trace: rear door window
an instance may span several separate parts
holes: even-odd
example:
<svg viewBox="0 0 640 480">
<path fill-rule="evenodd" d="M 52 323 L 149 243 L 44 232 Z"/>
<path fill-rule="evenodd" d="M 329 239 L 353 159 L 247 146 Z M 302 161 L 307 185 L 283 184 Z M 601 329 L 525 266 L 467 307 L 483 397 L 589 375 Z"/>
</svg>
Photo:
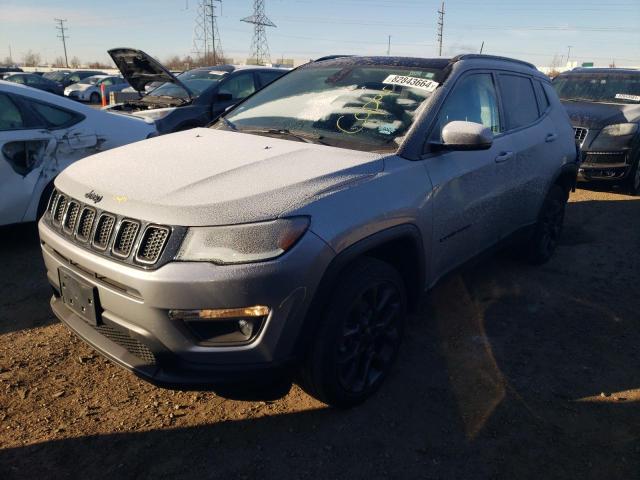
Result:
<svg viewBox="0 0 640 480">
<path fill-rule="evenodd" d="M 523 76 L 507 74 L 499 74 L 499 81 L 503 106 L 505 113 L 507 125 L 507 130 L 517 129 L 532 124 L 539 118 L 538 103 L 534 91 L 532 82 L 530 78 Z"/>
</svg>

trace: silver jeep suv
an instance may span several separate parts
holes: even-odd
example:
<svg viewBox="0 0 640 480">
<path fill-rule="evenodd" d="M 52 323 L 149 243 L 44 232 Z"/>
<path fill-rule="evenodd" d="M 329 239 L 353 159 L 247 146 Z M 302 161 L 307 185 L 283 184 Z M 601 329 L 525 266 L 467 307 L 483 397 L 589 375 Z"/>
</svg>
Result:
<svg viewBox="0 0 640 480">
<path fill-rule="evenodd" d="M 102 354 L 152 383 L 173 388 L 222 390 L 236 386 L 296 380 L 321 401 L 338 406 L 356 405 L 375 392 L 388 374 L 399 350 L 408 309 L 443 275 L 496 244 L 518 237 L 529 260 L 540 263 L 549 259 L 559 239 L 567 198 L 577 179 L 576 146 L 568 117 L 547 79 L 528 63 L 498 57 L 466 55 L 450 59 L 371 57 L 334 58 L 303 65 L 246 99 L 213 125 L 153 139 L 92 156 L 69 167 L 57 178 L 49 206 L 39 225 L 43 255 L 54 294 L 50 302 L 56 317 Z"/>
</svg>

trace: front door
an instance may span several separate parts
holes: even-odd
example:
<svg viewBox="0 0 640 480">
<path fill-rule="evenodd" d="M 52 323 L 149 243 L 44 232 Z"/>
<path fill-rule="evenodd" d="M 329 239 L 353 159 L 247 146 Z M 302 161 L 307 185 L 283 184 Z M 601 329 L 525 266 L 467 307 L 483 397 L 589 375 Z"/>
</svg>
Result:
<svg viewBox="0 0 640 480">
<path fill-rule="evenodd" d="M 451 121 L 460 120 L 483 124 L 494 132 L 494 141 L 491 149 L 472 151 L 440 151 L 424 160 L 433 185 L 433 235 L 432 262 L 434 279 L 438 278 L 470 258 L 497 242 L 500 236 L 503 210 L 501 193 L 506 187 L 500 179 L 496 168 L 499 163 L 513 154 L 513 147 L 509 138 L 501 134 L 502 124 L 494 78 L 492 73 L 470 73 L 457 81 L 438 114 L 436 125 L 431 134 L 430 142 L 440 142 L 442 128 Z"/>
</svg>

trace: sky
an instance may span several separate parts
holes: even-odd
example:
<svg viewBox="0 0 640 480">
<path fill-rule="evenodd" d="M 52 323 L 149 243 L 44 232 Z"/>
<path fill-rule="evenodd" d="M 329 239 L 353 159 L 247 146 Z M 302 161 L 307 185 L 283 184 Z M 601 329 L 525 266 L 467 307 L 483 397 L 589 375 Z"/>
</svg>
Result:
<svg viewBox="0 0 640 480">
<path fill-rule="evenodd" d="M 516 57 L 543 67 L 566 59 L 570 47 L 570 60 L 606 66 L 613 61 L 618 66 L 640 66 L 640 0 L 612 0 L 608 2 L 589 0 L 448 0 L 445 7 L 443 57 L 479 51 L 484 40 L 484 53 Z M 115 47 L 139 48 L 162 60 L 191 53 L 198 0 L 0 0 L 0 59 L 8 56 L 10 46 L 14 59 L 20 61 L 27 51 L 38 52 L 46 63 L 63 54 L 61 41 L 57 37 L 54 18 L 67 18 L 69 58 L 76 56 L 83 62 L 94 61 L 108 62 L 107 49 Z M 331 54 L 385 55 L 390 35 L 392 55 L 431 57 L 437 56 L 437 12 L 441 0 L 265 0 L 267 15 L 278 27 L 266 29 L 272 62 L 281 57 L 296 59 L 296 63 Z M 218 23 L 224 54 L 242 62 L 248 58 L 254 27 L 239 20 L 252 14 L 253 0 L 223 0 Z"/>
</svg>

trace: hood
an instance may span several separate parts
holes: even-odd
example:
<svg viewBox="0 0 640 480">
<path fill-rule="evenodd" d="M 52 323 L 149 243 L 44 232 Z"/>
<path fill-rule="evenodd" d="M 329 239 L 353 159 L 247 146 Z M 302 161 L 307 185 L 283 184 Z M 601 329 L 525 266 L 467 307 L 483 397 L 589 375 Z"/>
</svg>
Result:
<svg viewBox="0 0 640 480">
<path fill-rule="evenodd" d="M 166 68 L 156 60 L 143 51 L 129 48 L 116 48 L 108 51 L 109 54 L 127 82 L 138 92 L 144 94 L 146 85 L 152 82 L 170 82 L 178 85 L 185 89 L 191 98 L 194 93 Z"/>
<path fill-rule="evenodd" d="M 228 131 L 198 128 L 136 143 L 95 155 L 75 163 L 58 176 L 55 184 L 62 192 L 89 203 L 85 196 L 92 191 L 101 199 L 96 207 L 122 215 L 163 224 L 191 226 L 224 225 L 269 220 L 299 208 L 322 196 L 356 182 L 372 178 L 383 170 L 382 155 Z"/>
<path fill-rule="evenodd" d="M 640 105 L 591 103 L 587 102 L 566 102 L 562 102 L 568 113 L 571 120 L 572 125 L 578 127 L 583 127 L 591 129 L 600 129 L 607 125 L 630 122 L 634 122 L 640 120 Z"/>
</svg>

